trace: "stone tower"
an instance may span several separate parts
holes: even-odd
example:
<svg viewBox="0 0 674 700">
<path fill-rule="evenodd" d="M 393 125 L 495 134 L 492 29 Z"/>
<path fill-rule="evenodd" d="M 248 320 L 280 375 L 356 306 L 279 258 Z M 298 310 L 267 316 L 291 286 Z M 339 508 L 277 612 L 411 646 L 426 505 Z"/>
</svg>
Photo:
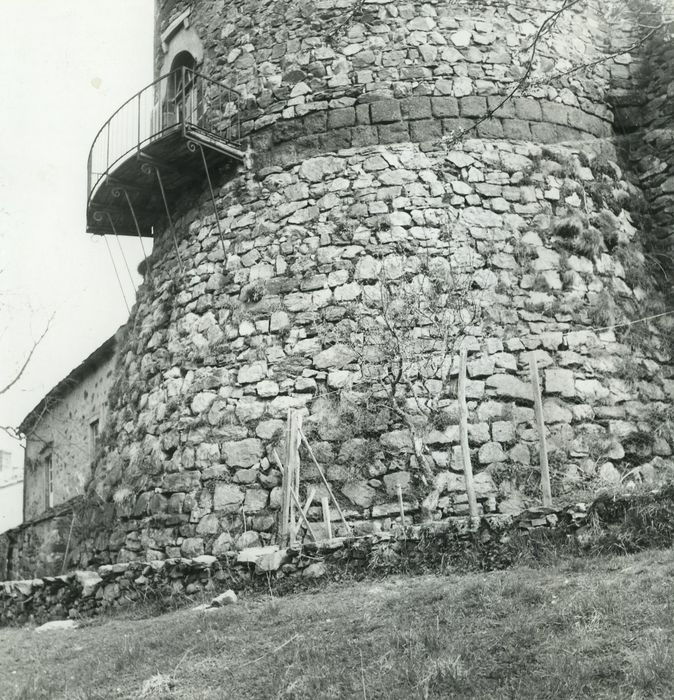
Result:
<svg viewBox="0 0 674 700">
<path fill-rule="evenodd" d="M 662 424 L 671 415 L 674 387 L 665 319 L 612 328 L 666 308 L 651 271 L 653 201 L 661 224 L 672 210 L 672 138 L 662 120 L 671 108 L 672 85 L 645 67 L 671 51 L 661 31 L 641 42 L 636 16 L 654 8 L 585 0 L 555 13 L 546 0 L 531 0 L 526 8 L 494 0 L 241 0 L 157 0 L 156 74 L 184 65 L 237 91 L 241 164 L 214 164 L 211 172 L 216 211 L 204 177 L 174 187 L 169 215 L 156 218 L 154 249 L 122 345 L 103 448 L 89 485 L 77 555 L 83 563 L 224 552 L 243 543 L 268 542 L 275 537 L 281 477 L 274 458 L 289 407 L 304 411 L 304 431 L 357 533 L 390 528 L 399 484 L 412 517 L 442 519 L 467 512 L 460 473 L 454 360 L 460 346 L 468 349 L 469 440 L 480 506 L 486 512 L 511 512 L 539 500 L 538 443 L 527 368 L 533 352 L 541 372 L 555 500 L 577 498 L 643 464 L 645 476 L 665 467 L 672 448 Z M 646 154 L 626 147 L 645 127 L 661 141 Z M 309 459 L 302 466 L 302 485 L 321 486 Z M 390 375 L 402 367 L 402 379 L 389 396 Z M 390 318 L 399 319 L 403 334 L 385 329 Z M 650 178 L 642 192 L 638 175 Z"/>
</svg>

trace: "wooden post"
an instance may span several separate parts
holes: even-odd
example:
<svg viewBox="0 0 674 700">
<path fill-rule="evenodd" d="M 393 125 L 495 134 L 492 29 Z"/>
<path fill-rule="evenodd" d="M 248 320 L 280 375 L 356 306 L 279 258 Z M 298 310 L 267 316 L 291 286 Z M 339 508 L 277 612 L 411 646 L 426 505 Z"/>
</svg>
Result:
<svg viewBox="0 0 674 700">
<path fill-rule="evenodd" d="M 299 448 L 301 420 L 301 415 L 295 409 L 289 409 L 288 413 L 286 437 L 286 455 L 282 486 L 282 511 L 280 529 L 281 544 L 285 545 L 294 536 L 295 524 L 295 500 L 292 496 L 293 492 L 297 497 L 299 482 Z"/>
<path fill-rule="evenodd" d="M 348 532 L 352 532 L 352 529 L 350 525 L 346 520 L 341 508 L 335 497 L 331 487 L 325 476 L 323 471 L 315 456 L 315 455 L 306 437 L 300 428 L 300 434 L 302 439 L 313 462 L 316 467 L 329 495 L 334 503 L 340 517 Z"/>
<path fill-rule="evenodd" d="M 470 517 L 474 522 L 478 517 L 477 504 L 473 480 L 473 474 L 469 448 L 468 431 L 468 415 L 466 399 L 466 373 L 467 351 L 465 347 L 461 347 L 458 382 L 458 397 L 460 429 L 460 444 L 461 448 L 466 491 L 468 500 Z"/>
<path fill-rule="evenodd" d="M 542 401 L 538 371 L 537 362 L 534 354 L 532 351 L 529 355 L 530 371 L 533 389 L 535 414 L 539 435 L 539 459 L 541 471 L 541 483 L 543 503 L 544 507 L 552 507 L 552 500 L 546 438 Z"/>
<path fill-rule="evenodd" d="M 332 532 L 330 514 L 330 510 L 329 501 L 328 497 L 322 497 L 321 500 L 322 509 L 324 525 L 327 533 L 328 539 L 330 542 L 332 539 Z"/>
<path fill-rule="evenodd" d="M 400 484 L 397 484 L 397 492 L 398 502 L 401 520 L 401 526 L 404 530 L 405 526 L 405 514 L 403 501 L 402 488 Z"/>
</svg>

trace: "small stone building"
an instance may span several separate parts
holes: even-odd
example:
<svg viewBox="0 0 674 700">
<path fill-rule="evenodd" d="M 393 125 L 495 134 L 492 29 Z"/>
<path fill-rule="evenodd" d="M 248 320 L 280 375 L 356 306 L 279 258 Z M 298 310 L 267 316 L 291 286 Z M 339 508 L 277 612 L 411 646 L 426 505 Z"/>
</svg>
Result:
<svg viewBox="0 0 674 700">
<path fill-rule="evenodd" d="M 100 433 L 107 417 L 107 400 L 112 378 L 117 336 L 112 336 L 99 347 L 52 389 L 23 420 L 19 429 L 27 436 L 24 472 L 24 522 L 40 517 L 47 511 L 82 493 L 91 472 L 91 466 L 96 456 Z"/>
<path fill-rule="evenodd" d="M 0 536 L 0 580 L 59 574 L 69 564 L 70 542 L 77 533 L 73 531 L 77 506 L 92 475 L 92 466 L 99 449 L 100 437 L 108 416 L 108 397 L 113 378 L 113 372 L 119 337 L 118 333 L 102 344 L 52 389 L 44 397 L 24 419 L 19 429 L 26 435 L 24 468 L 23 523 Z"/>
</svg>

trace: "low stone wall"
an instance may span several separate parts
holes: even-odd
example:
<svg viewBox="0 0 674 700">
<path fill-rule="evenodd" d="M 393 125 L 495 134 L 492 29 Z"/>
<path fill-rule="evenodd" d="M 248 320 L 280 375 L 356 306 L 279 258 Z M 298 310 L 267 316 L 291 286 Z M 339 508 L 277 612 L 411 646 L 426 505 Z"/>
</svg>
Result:
<svg viewBox="0 0 674 700">
<path fill-rule="evenodd" d="M 41 517 L 26 522 L 15 528 L 8 530 L 0 535 L 0 581 L 7 579 L 18 579 L 30 576 L 53 576 L 71 568 L 69 553 L 73 551 L 70 545 L 73 539 L 73 528 L 76 518 L 77 506 L 83 501 L 80 496 L 46 511 Z"/>
<path fill-rule="evenodd" d="M 279 594 L 299 588 L 325 576 L 336 581 L 373 574 L 503 569 L 523 559 L 543 560 L 560 552 L 581 555 L 627 553 L 674 544 L 674 484 L 668 483 L 652 490 L 640 489 L 618 495 L 606 491 L 589 506 L 578 504 L 557 508 L 535 508 L 516 515 L 488 515 L 481 518 L 477 527 L 471 528 L 469 519 L 459 517 L 446 521 L 410 526 L 387 533 L 283 549 L 273 546 L 233 550 L 218 558 L 213 555 L 105 565 L 94 571 L 77 571 L 59 576 L 0 583 L 0 626 L 69 617 L 75 619 L 148 601 L 159 601 L 164 605 L 201 593 L 216 593 L 224 589 L 269 591 Z"/>
<path fill-rule="evenodd" d="M 0 625 L 91 616 L 139 603 L 156 600 L 166 603 L 202 593 L 217 593 L 224 589 L 268 591 L 271 585 L 278 594 L 324 576 L 337 580 L 375 573 L 478 569 L 487 570 L 504 568 L 519 560 L 527 549 L 537 559 L 540 546 L 551 548 L 572 543 L 575 552 L 627 551 L 671 544 L 674 539 L 674 486 L 650 492 L 618 497 L 605 494 L 588 507 L 578 504 L 557 508 L 536 508 L 515 516 L 489 515 L 481 518 L 477 527 L 471 527 L 470 519 L 458 517 L 444 522 L 410 526 L 387 533 L 282 549 L 275 546 L 255 547 L 229 552 L 219 558 L 212 555 L 104 565 L 93 571 L 77 571 L 59 576 L 0 583 Z M 616 537 L 619 547 L 611 546 Z"/>
</svg>

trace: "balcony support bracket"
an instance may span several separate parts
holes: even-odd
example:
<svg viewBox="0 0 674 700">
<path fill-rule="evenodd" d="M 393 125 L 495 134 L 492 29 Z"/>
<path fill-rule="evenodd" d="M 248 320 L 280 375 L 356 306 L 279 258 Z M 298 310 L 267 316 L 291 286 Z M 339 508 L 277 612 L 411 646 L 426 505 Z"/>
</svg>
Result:
<svg viewBox="0 0 674 700">
<path fill-rule="evenodd" d="M 224 238 L 220 221 L 213 188 L 208 166 L 203 147 L 202 145 L 191 140 L 187 140 L 187 148 L 193 152 L 199 149 L 205 172 L 208 184 L 211 199 L 213 206 L 214 215 L 219 236 L 223 251 L 224 260 L 226 260 L 227 254 Z"/>
<path fill-rule="evenodd" d="M 128 192 L 126 188 L 117 185 L 113 191 L 113 196 L 119 196 L 123 192 L 135 225 L 136 230 L 141 246 L 144 258 L 146 269 L 148 273 L 148 279 L 152 279 L 151 271 L 141 233 L 136 214 Z"/>
<path fill-rule="evenodd" d="M 156 163 L 146 162 L 141 167 L 146 172 L 150 171 L 153 169 L 157 179 L 161 193 L 165 211 L 169 225 L 176 254 L 182 274 L 184 274 L 185 270 L 182 258 L 179 250 L 175 228 L 170 212 L 164 187 L 159 167 Z"/>
</svg>

